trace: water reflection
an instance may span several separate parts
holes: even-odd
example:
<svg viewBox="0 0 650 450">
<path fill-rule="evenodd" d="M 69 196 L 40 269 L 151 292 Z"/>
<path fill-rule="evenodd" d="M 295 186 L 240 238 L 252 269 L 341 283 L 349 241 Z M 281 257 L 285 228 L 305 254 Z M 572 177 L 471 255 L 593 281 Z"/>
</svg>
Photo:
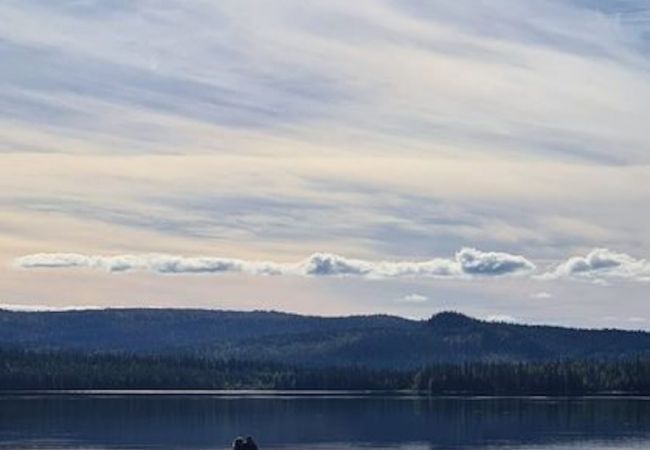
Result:
<svg viewBox="0 0 650 450">
<path fill-rule="evenodd" d="M 302 448 L 337 449 L 367 447 L 398 447 L 420 449 L 491 448 L 507 447 L 522 448 L 650 448 L 650 399 L 437 399 L 394 397 L 293 397 L 137 396 L 48 396 L 0 397 L 0 448 L 110 448 L 213 449 L 226 448 L 235 435 L 253 434 L 263 448 Z"/>
</svg>

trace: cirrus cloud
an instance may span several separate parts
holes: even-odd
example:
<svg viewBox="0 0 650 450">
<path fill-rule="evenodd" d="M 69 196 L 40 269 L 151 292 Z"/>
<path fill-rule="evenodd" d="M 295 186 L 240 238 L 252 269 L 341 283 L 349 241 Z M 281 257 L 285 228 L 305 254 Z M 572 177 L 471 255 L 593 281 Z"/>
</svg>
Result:
<svg viewBox="0 0 650 450">
<path fill-rule="evenodd" d="M 293 263 L 285 263 L 269 261 L 255 261 L 217 257 L 191 257 L 161 254 L 128 254 L 111 256 L 99 255 L 86 255 L 74 253 L 41 253 L 22 256 L 14 261 L 15 266 L 25 269 L 46 268 L 100 268 L 111 272 L 138 271 L 147 271 L 160 274 L 200 274 L 243 273 L 255 275 L 278 275 L 383 278 L 408 277 L 452 278 L 494 277 L 527 274 L 535 270 L 535 265 L 522 256 L 499 252 L 485 252 L 471 248 L 463 248 L 452 258 L 437 258 L 421 261 L 372 261 L 348 258 L 330 253 L 315 253 L 303 260 Z"/>
</svg>

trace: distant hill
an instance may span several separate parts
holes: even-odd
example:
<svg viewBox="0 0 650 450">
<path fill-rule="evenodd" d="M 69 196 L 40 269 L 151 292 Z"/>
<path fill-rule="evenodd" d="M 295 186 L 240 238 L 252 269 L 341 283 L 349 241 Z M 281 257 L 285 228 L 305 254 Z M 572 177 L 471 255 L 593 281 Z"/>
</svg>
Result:
<svg viewBox="0 0 650 450">
<path fill-rule="evenodd" d="M 650 356 L 650 333 L 614 330 L 592 330 L 486 322 L 453 312 L 436 314 L 428 320 L 419 321 L 383 315 L 339 317 L 331 318 L 262 311 L 248 312 L 178 309 L 111 309 L 59 312 L 20 312 L 0 310 L 0 347 L 35 350 L 59 350 L 81 352 L 114 352 L 136 354 L 189 354 L 222 358 L 284 363 L 313 366 L 360 366 L 372 368 L 414 368 L 433 363 L 469 361 L 537 361 L 563 359 L 608 358 L 630 357 L 638 355 Z"/>
</svg>

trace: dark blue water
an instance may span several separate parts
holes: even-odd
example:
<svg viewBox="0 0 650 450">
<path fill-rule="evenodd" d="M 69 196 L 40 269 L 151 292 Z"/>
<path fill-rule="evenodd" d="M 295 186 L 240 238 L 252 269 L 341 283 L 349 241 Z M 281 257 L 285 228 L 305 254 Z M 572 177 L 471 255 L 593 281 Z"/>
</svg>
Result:
<svg viewBox="0 0 650 450">
<path fill-rule="evenodd" d="M 650 449 L 650 399 L 533 399 L 456 398 L 434 399 L 404 396 L 320 395 L 279 395 L 230 393 L 217 395 L 46 395 L 0 396 L 0 448 L 41 449 L 59 448 L 68 449 L 225 449 L 236 435 L 254 435 L 262 449 L 351 449 L 355 448 L 462 449 Z"/>
</svg>

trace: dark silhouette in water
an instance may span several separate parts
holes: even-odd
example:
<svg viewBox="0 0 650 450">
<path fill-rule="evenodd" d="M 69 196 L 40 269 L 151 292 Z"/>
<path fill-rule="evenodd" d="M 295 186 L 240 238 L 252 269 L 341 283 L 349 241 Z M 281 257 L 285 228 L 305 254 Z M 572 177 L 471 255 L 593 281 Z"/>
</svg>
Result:
<svg viewBox="0 0 650 450">
<path fill-rule="evenodd" d="M 241 437 L 237 437 L 233 442 L 232 446 L 232 450 L 258 450 L 258 446 L 250 435 L 245 440 Z"/>
<path fill-rule="evenodd" d="M 248 436 L 246 439 L 245 446 L 244 450 L 258 450 L 258 446 L 257 445 L 254 441 L 251 436 Z"/>
</svg>

